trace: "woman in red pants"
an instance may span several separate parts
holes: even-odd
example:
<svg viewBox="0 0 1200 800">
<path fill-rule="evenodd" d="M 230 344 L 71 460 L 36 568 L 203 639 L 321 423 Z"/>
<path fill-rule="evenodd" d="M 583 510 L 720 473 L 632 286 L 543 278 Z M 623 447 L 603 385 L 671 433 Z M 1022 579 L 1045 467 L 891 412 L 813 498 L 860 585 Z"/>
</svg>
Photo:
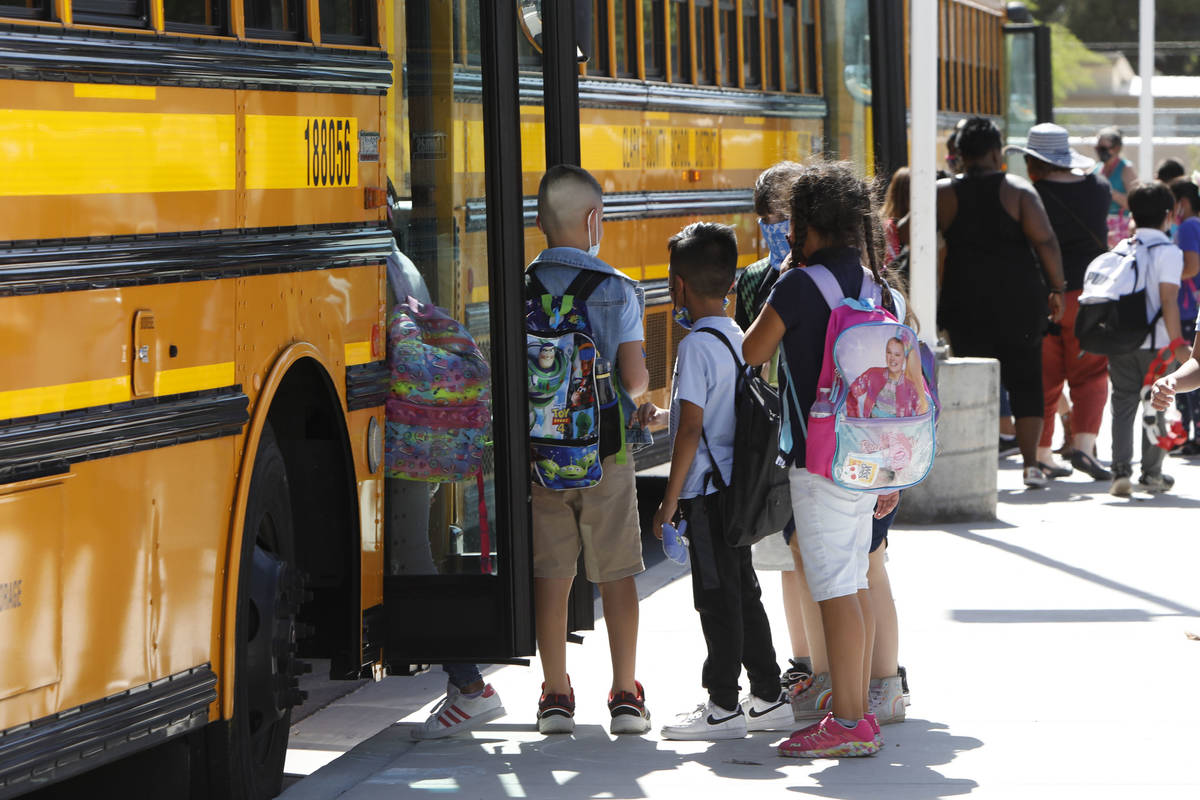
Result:
<svg viewBox="0 0 1200 800">
<path fill-rule="evenodd" d="M 1044 424 L 1037 455 L 1042 471 L 1050 477 L 1064 477 L 1077 468 L 1097 480 L 1111 480 L 1111 473 L 1095 460 L 1093 453 L 1108 392 L 1107 358 L 1082 351 L 1073 333 L 1085 271 L 1091 260 L 1107 249 L 1106 221 L 1111 189 L 1103 176 L 1084 172 L 1094 161 L 1069 148 L 1067 129 L 1046 122 L 1030 129 L 1027 147 L 1010 147 L 1024 153 L 1028 173 L 1042 201 L 1060 245 L 1066 285 L 1064 317 L 1059 325 L 1053 326 L 1043 340 L 1042 362 L 1045 403 Z M 1055 463 L 1051 450 L 1054 422 L 1064 383 L 1070 387 L 1072 433 L 1070 467 Z"/>
</svg>

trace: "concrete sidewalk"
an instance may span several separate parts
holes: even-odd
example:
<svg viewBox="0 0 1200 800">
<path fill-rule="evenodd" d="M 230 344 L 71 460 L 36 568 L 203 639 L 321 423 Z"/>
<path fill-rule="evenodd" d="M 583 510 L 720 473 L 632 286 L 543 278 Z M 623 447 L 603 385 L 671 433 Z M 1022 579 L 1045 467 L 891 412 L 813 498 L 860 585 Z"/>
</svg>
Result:
<svg viewBox="0 0 1200 800">
<path fill-rule="evenodd" d="M 510 714 L 468 736 L 416 744 L 410 736 L 445 686 L 441 672 L 367 685 L 294 726 L 288 772 L 307 775 L 283 793 L 288 800 L 369 799 L 446 795 L 468 798 L 573 798 L 720 797 L 793 797 L 797 793 L 846 799 L 973 797 L 1004 798 L 1200 798 L 1200 768 L 1196 766 L 1194 724 L 1200 704 L 1191 682 L 1200 672 L 1200 644 L 1184 634 L 1200 630 L 1199 536 L 1200 468 L 1172 457 L 1166 466 L 1179 481 L 1172 495 L 1116 500 L 1104 485 L 1073 476 L 1037 493 L 1023 490 L 1016 461 L 1003 462 L 997 523 L 893 530 L 889 568 L 900 615 L 902 661 L 908 668 L 913 700 L 906 723 L 884 727 L 885 749 L 874 758 L 812 761 L 777 758 L 773 749 L 784 734 L 756 734 L 738 742 L 669 742 L 658 739 L 657 727 L 705 699 L 698 679 L 705 650 L 684 569 L 663 561 L 643 575 L 639 673 L 656 726 L 646 737 L 611 737 L 605 703 L 610 676 L 604 622 L 568 655 L 578 705 L 574 737 L 539 737 L 534 726 L 540 669 L 504 666 L 488 673 Z M 777 576 L 761 574 L 781 662 L 788 653 Z"/>
</svg>

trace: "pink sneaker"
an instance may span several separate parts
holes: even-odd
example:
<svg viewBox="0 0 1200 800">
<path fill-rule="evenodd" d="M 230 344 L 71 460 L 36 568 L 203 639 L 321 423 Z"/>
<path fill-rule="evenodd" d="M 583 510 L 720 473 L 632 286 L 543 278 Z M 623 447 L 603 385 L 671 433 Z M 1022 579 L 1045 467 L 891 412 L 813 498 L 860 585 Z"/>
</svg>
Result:
<svg viewBox="0 0 1200 800">
<path fill-rule="evenodd" d="M 854 729 L 848 729 L 835 720 L 831 711 L 821 722 L 816 730 L 810 733 L 799 731 L 778 747 L 779 755 L 786 757 L 812 758 L 855 757 L 874 755 L 881 748 L 875 741 L 875 734 L 869 722 L 865 719 L 859 720 Z"/>
<path fill-rule="evenodd" d="M 874 713 L 867 712 L 864 716 L 864 718 L 870 725 L 874 735 L 874 741 L 881 749 L 883 743 L 880 726 Z"/>
</svg>

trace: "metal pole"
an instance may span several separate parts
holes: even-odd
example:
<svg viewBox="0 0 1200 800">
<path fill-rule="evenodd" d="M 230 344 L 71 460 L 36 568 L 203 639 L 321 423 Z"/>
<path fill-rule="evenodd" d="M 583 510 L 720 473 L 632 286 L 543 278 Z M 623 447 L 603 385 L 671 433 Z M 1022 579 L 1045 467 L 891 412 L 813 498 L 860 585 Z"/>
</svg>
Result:
<svg viewBox="0 0 1200 800">
<path fill-rule="evenodd" d="M 1149 180 L 1153 177 L 1154 153 L 1154 100 L 1152 90 L 1152 81 L 1154 70 L 1155 26 L 1156 0 L 1140 0 L 1139 27 L 1139 73 L 1141 77 L 1141 92 L 1139 100 L 1139 126 L 1138 175 L 1143 182 Z"/>
<path fill-rule="evenodd" d="M 910 193 L 910 304 L 921 325 L 921 338 L 932 347 L 937 341 L 936 311 L 937 297 L 936 193 L 937 129 L 937 48 L 929 44 L 939 42 L 937 0 L 911 0 L 911 32 L 921 31 L 920 43 L 914 41 L 910 46 L 911 104 L 911 126 L 912 130 Z"/>
</svg>

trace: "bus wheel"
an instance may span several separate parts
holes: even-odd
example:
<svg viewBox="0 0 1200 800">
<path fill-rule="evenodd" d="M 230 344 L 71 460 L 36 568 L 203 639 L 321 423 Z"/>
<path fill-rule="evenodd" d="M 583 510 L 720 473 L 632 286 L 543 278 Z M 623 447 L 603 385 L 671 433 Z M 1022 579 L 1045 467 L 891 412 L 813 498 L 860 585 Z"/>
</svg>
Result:
<svg viewBox="0 0 1200 800">
<path fill-rule="evenodd" d="M 303 579 L 296 568 L 290 495 L 283 457 L 269 423 L 263 430 L 253 468 L 244 524 L 236 622 L 236 665 L 233 718 L 213 724 L 204 730 L 209 798 L 259 800 L 275 797 L 281 790 L 292 707 L 304 701 L 297 677 L 308 665 L 296 660 L 296 616 L 304 596 Z"/>
</svg>

